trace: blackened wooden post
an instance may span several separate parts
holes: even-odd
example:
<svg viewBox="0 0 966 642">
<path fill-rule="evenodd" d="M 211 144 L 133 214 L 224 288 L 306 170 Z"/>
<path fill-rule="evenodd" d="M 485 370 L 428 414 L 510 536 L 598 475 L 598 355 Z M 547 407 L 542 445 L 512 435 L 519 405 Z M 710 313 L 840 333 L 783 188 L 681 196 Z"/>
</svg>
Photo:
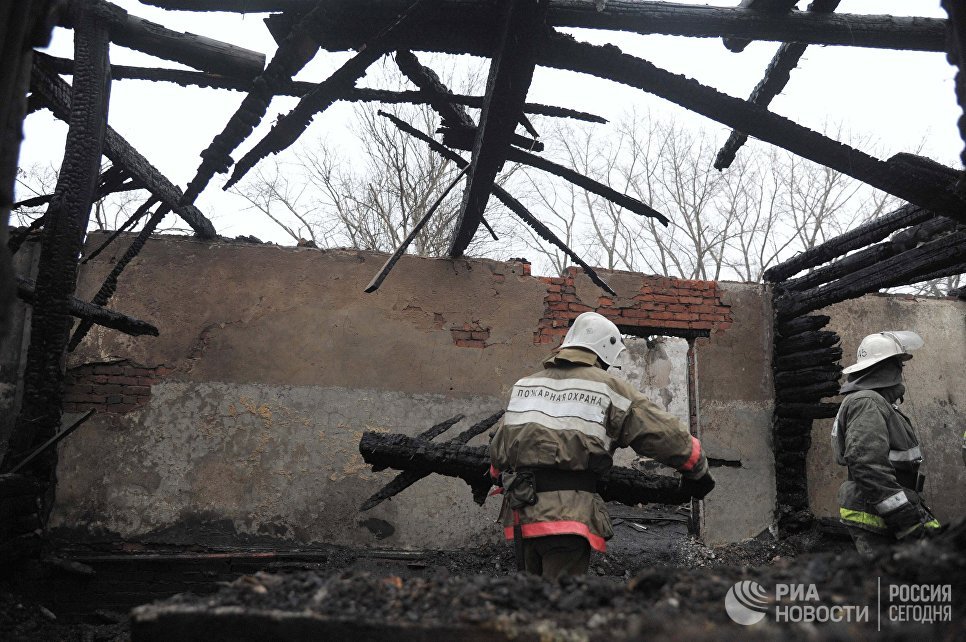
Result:
<svg viewBox="0 0 966 642">
<path fill-rule="evenodd" d="M 31 328 L 31 336 L 25 371 L 23 405 L 8 449 L 8 458 L 15 462 L 33 447 L 51 437 L 58 428 L 61 420 L 65 351 L 71 323 L 70 302 L 75 288 L 79 257 L 91 209 L 93 196 L 100 171 L 103 141 L 106 130 L 110 87 L 109 64 L 109 38 L 106 26 L 98 17 L 81 5 L 75 5 L 75 59 L 77 63 L 65 153 L 53 199 L 49 206 L 43 233 Z M 47 452 L 30 466 L 40 476 L 52 476 L 57 453 Z"/>
</svg>

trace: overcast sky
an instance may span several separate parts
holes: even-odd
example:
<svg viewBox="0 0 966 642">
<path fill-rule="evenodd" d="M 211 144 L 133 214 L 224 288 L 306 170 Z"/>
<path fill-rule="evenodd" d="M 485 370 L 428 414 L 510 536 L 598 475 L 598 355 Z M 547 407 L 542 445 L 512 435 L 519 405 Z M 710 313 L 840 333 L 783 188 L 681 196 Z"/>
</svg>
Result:
<svg viewBox="0 0 966 642">
<path fill-rule="evenodd" d="M 953 81 L 955 71 L 942 53 L 900 52 L 876 49 L 810 46 L 785 92 L 773 101 L 770 109 L 813 129 L 822 130 L 826 122 L 841 124 L 855 136 L 873 135 L 877 154 L 881 158 L 922 147 L 923 153 L 945 164 L 956 165 L 962 145 L 955 122 L 962 113 L 955 100 Z M 243 98 L 241 93 L 130 80 L 113 83 L 109 123 L 182 189 L 193 176 L 200 160 L 199 154 L 222 129 Z M 744 98 L 757 83 L 778 43 L 752 43 L 741 55 L 727 51 L 720 40 L 638 35 L 606 31 L 574 30 L 576 37 L 599 44 L 609 43 L 671 71 L 692 77 L 731 95 Z M 537 68 L 528 101 L 562 105 L 595 113 L 614 121 L 631 109 L 673 118 L 723 139 L 728 131 L 720 125 L 641 91 L 575 73 Z M 262 21 L 264 14 L 236 14 L 163 11 L 132 0 L 114 0 L 131 13 L 179 31 L 188 31 L 263 52 L 271 57 L 276 47 Z M 285 235 L 259 216 L 244 212 L 245 201 L 221 190 L 226 177 L 218 175 L 197 203 L 212 219 L 221 235 L 253 234 L 264 240 L 289 243 Z M 27 118 L 20 166 L 49 162 L 59 167 L 67 128 L 44 110 Z M 839 13 L 908 15 L 946 17 L 937 0 L 843 0 Z M 303 139 L 330 137 L 352 142 L 347 132 L 352 107 L 340 103 L 315 120 Z M 301 80 L 321 81 L 349 55 L 322 52 L 299 76 Z M 267 132 L 278 114 L 287 112 L 297 103 L 295 98 L 276 98 L 264 123 L 233 156 L 236 160 Z M 111 58 L 115 64 L 175 67 L 179 65 L 112 45 Z M 57 28 L 49 53 L 71 58 L 73 33 Z M 689 3 L 734 6 L 733 2 Z M 607 135 L 609 125 L 600 125 L 601 135 Z"/>
</svg>

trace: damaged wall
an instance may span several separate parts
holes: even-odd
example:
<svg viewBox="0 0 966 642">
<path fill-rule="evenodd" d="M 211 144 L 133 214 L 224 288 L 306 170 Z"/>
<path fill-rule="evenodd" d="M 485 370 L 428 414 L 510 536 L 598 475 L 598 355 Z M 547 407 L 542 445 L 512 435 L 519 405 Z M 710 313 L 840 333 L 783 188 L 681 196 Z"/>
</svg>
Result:
<svg viewBox="0 0 966 642">
<path fill-rule="evenodd" d="M 966 325 L 966 302 L 949 299 L 876 295 L 869 295 L 832 306 L 820 311 L 832 317 L 827 329 L 836 331 L 842 339 L 843 365 L 853 365 L 858 345 L 865 335 L 884 330 L 914 330 L 923 337 L 925 344 L 905 366 L 903 374 L 907 391 L 901 409 L 912 421 L 920 436 L 924 458 L 923 472 L 927 475 L 924 497 L 927 503 L 944 523 L 966 514 L 966 473 L 961 456 L 963 433 L 966 428 Z M 845 468 L 834 464 L 830 442 L 831 420 L 814 421 L 807 471 L 811 509 L 817 516 L 837 516 L 836 492 L 846 476 Z"/>
<path fill-rule="evenodd" d="M 112 305 L 159 325 L 162 337 L 133 339 L 97 327 L 72 356 L 68 410 L 76 413 L 94 405 L 102 411 L 61 447 L 57 503 L 50 524 L 57 535 L 83 540 L 120 538 L 171 544 L 270 543 L 293 546 L 322 541 L 348 545 L 459 547 L 497 539 L 495 500 L 478 509 L 463 481 L 429 478 L 363 515 L 356 507 L 395 473 L 372 473 L 356 452 L 361 431 L 375 429 L 415 434 L 461 411 L 469 416 L 443 439 L 501 408 L 513 381 L 533 371 L 579 312 L 594 308 L 641 336 L 667 323 L 677 336 L 711 335 L 697 342 L 700 426 L 712 457 L 742 460 L 742 468 L 720 469 L 716 501 L 706 504 L 706 537 L 716 542 L 753 536 L 770 523 L 775 493 L 769 440 L 771 407 L 770 360 L 770 313 L 760 287 L 675 280 L 624 273 L 603 274 L 620 295 L 612 300 L 575 271 L 555 279 L 528 276 L 528 264 L 404 257 L 380 290 L 370 296 L 361 292 L 386 256 L 379 254 L 203 241 L 161 236 L 152 240 L 127 270 Z M 670 372 L 657 355 L 639 354 L 641 380 L 661 379 L 661 388 L 650 392 L 680 412 L 686 405 L 686 376 L 679 343 L 669 351 Z M 107 252 L 82 271 L 78 296 L 92 295 L 112 263 Z M 730 305 L 749 307 L 732 316 Z"/>
</svg>

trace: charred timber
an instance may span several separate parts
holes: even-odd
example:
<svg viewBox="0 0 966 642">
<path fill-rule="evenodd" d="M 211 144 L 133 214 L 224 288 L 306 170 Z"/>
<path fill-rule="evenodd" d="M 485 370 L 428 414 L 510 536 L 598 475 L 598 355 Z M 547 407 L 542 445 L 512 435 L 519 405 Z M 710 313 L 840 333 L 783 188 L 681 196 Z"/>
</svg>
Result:
<svg viewBox="0 0 966 642">
<path fill-rule="evenodd" d="M 779 318 L 795 316 L 888 287 L 918 282 L 926 276 L 942 271 L 957 270 L 963 262 L 964 249 L 966 245 L 966 231 L 960 230 L 845 276 L 830 284 L 801 292 L 790 293 L 776 299 L 776 308 Z"/>
<path fill-rule="evenodd" d="M 791 71 L 795 69 L 808 46 L 802 43 L 783 43 L 771 60 L 762 79 L 753 90 L 748 101 L 766 108 L 771 102 L 787 85 L 790 80 Z M 719 170 L 729 167 L 734 160 L 737 152 L 747 140 L 747 134 L 733 130 L 715 158 L 714 167 Z M 839 4 L 840 0 L 816 0 L 807 7 L 809 11 L 823 13 L 832 13 Z M 725 46 L 734 51 L 742 51 L 750 41 L 746 39 L 725 39 Z M 778 12 L 791 9 L 798 0 L 778 0 L 781 7 Z"/>
<path fill-rule="evenodd" d="M 157 328 L 148 322 L 85 302 L 72 296 L 69 302 L 69 311 L 72 316 L 106 327 L 117 330 L 131 336 L 160 336 Z M 31 304 L 35 302 L 35 285 L 26 279 L 18 278 L 18 295 L 21 300 Z"/>
<path fill-rule="evenodd" d="M 600 46 L 579 42 L 567 35 L 552 33 L 547 38 L 541 52 L 540 63 L 548 66 L 586 73 L 641 89 L 726 125 L 876 187 L 909 202 L 966 223 L 966 202 L 948 190 L 936 190 L 932 181 L 926 181 L 890 164 L 829 138 L 760 107 L 727 95 L 693 80 L 661 69 L 647 61 L 625 54 L 615 46 Z"/>
<path fill-rule="evenodd" d="M 363 433 L 358 449 L 366 463 L 397 469 L 439 474 L 462 479 L 479 495 L 490 487 L 488 472 L 490 464 L 488 446 L 469 446 L 452 442 L 438 444 L 399 434 L 376 433 L 367 431 Z M 598 484 L 597 491 L 605 501 L 616 501 L 629 505 L 649 503 L 681 504 L 690 500 L 690 496 L 682 492 L 677 479 L 669 476 L 651 475 L 625 468 L 615 467 L 602 476 Z"/>
<path fill-rule="evenodd" d="M 957 101 L 962 112 L 958 121 L 958 126 L 962 140 L 966 143 L 966 9 L 961 2 L 957 2 L 953 0 L 942 0 L 941 4 L 949 17 L 947 24 L 947 60 L 957 68 L 954 85 Z M 966 147 L 960 156 L 961 162 L 966 166 Z"/>
<path fill-rule="evenodd" d="M 426 0 L 417 0 L 396 15 L 382 23 L 384 27 L 374 35 L 369 31 L 359 46 L 357 53 L 302 98 L 293 110 L 279 118 L 268 134 L 238 161 L 224 189 L 228 189 L 235 184 L 261 160 L 272 154 L 277 154 L 292 145 L 301 135 L 316 116 L 326 110 L 339 99 L 340 95 L 352 88 L 374 63 L 386 53 L 398 47 L 400 37 L 408 31 L 427 6 Z M 326 3 L 320 2 L 314 10 L 302 21 L 297 29 L 301 37 L 311 39 L 312 26 L 331 15 L 324 8 Z M 261 109 L 259 119 L 264 116 L 265 110 Z M 292 75 L 288 74 L 285 80 L 291 80 Z M 246 136 L 253 130 L 246 128 Z M 370 25 L 381 22 L 370 21 Z M 313 56 L 317 49 L 313 47 Z M 220 171 L 227 171 L 227 167 Z"/>
<path fill-rule="evenodd" d="M 775 386 L 778 388 L 784 388 L 808 385 L 829 381 L 836 382 L 840 379 L 841 375 L 842 367 L 838 365 L 830 365 L 808 367 L 795 370 L 780 370 L 775 373 Z"/>
<path fill-rule="evenodd" d="M 430 101 L 430 105 L 440 117 L 444 126 L 460 126 L 476 128 L 476 123 L 467 113 L 464 108 L 453 101 L 451 90 L 444 84 L 433 70 L 422 64 L 412 52 L 407 50 L 398 50 L 395 55 L 395 61 L 400 71 L 414 84 L 422 91 L 432 92 L 438 96 Z"/>
<path fill-rule="evenodd" d="M 814 315 L 808 316 L 797 317 L 778 324 L 776 329 L 780 338 L 788 338 L 806 332 L 819 330 L 827 326 L 830 321 L 830 317 L 826 315 Z"/>
<path fill-rule="evenodd" d="M 782 14 L 793 9 L 799 0 L 742 0 L 738 8 L 758 13 Z M 739 53 L 743 51 L 752 40 L 744 38 L 724 38 L 723 42 L 726 48 L 735 53 Z"/>
<path fill-rule="evenodd" d="M 494 186 L 497 174 L 503 167 L 534 73 L 539 42 L 538 35 L 545 20 L 549 0 L 510 2 L 505 4 L 499 27 L 500 37 L 491 59 L 484 101 L 473 145 L 467 182 L 447 254 L 454 259 L 462 256 L 480 226 L 486 205 Z"/>
<path fill-rule="evenodd" d="M 431 441 L 444 433 L 451 427 L 466 417 L 462 414 L 458 414 L 453 417 L 438 423 L 434 425 L 425 431 L 417 435 L 417 438 L 422 440 Z M 372 466 L 372 472 L 380 472 L 386 468 L 382 466 Z"/>
<path fill-rule="evenodd" d="M 203 239 L 212 239 L 216 236 L 213 224 L 193 205 L 178 205 L 182 195 L 181 190 L 171 182 L 119 134 L 109 126 L 104 137 L 104 153 L 114 164 L 124 168 L 150 192 L 171 208 Z M 31 85 L 33 90 L 43 95 L 45 102 L 57 118 L 66 120 L 71 109 L 71 87 L 39 60 L 34 63 Z"/>
<path fill-rule="evenodd" d="M 802 437 L 811 435 L 812 423 L 812 418 L 802 419 L 804 418 L 792 418 L 779 416 L 775 423 L 775 434 L 782 438 Z"/>
<path fill-rule="evenodd" d="M 788 355 L 793 353 L 811 349 L 816 349 L 834 346 L 839 342 L 839 337 L 837 333 L 830 331 L 808 331 L 790 338 L 778 340 L 775 345 L 775 353 L 781 355 Z"/>
<path fill-rule="evenodd" d="M 778 403 L 776 407 L 776 415 L 781 418 L 804 419 L 813 419 L 832 418 L 836 416 L 840 404 L 836 403 L 792 403 Z"/>
<path fill-rule="evenodd" d="M 478 128 L 474 125 L 463 125 L 451 126 L 445 125 L 437 129 L 437 133 L 443 134 L 443 143 L 450 147 L 466 151 L 471 151 Z M 528 151 L 543 152 L 545 147 L 543 143 L 534 139 L 515 133 L 510 138 L 510 144 Z"/>
<path fill-rule="evenodd" d="M 608 0 L 599 11 L 597 0 L 551 0 L 547 18 L 550 26 L 566 28 L 589 28 L 692 37 L 740 37 L 757 40 L 944 52 L 945 20 L 939 19 L 882 15 L 826 14 L 810 12 L 796 12 L 774 15 L 740 9 L 630 0 Z M 473 0 L 446 0 L 439 3 L 435 16 L 422 25 L 421 32 L 424 36 L 411 47 L 418 50 L 489 55 L 493 52 L 483 44 L 496 28 L 491 5 Z M 368 28 L 366 20 L 400 13 L 407 5 L 408 0 L 375 0 L 368 2 L 358 2 L 355 10 L 347 13 L 339 24 L 328 26 L 320 43 L 328 50 L 351 49 L 358 41 L 359 32 Z M 314 0 L 279 1 L 261 3 L 260 11 L 303 12 L 310 8 Z M 267 21 L 275 34 L 284 27 L 272 27 L 271 22 L 285 22 L 284 16 L 274 16 Z M 232 0 L 224 0 L 221 4 L 237 11 L 240 5 Z"/>
<path fill-rule="evenodd" d="M 545 225 L 541 222 L 521 203 L 500 186 L 495 185 L 493 194 L 509 209 L 542 238 L 561 250 L 583 269 L 585 273 L 591 281 L 606 291 L 616 296 L 616 294 L 604 280 L 597 274 L 595 270 L 561 240 Z M 400 130 L 425 142 L 429 147 L 445 158 L 452 161 L 460 168 L 467 166 L 468 162 L 459 155 L 424 133 L 417 130 L 391 114 L 380 111 L 379 115 L 385 117 L 395 124 Z"/>
<path fill-rule="evenodd" d="M 936 215 L 915 205 L 907 204 L 889 214 L 869 222 L 801 253 L 784 262 L 765 271 L 764 280 L 771 282 L 781 282 L 800 272 L 823 264 L 852 251 L 863 248 L 884 239 L 897 230 L 924 222 Z"/>
<path fill-rule="evenodd" d="M 775 361 L 776 370 L 785 371 L 799 370 L 811 367 L 833 363 L 841 359 L 842 355 L 842 347 L 829 347 L 813 350 L 805 351 L 793 354 L 776 356 Z"/>
<path fill-rule="evenodd" d="M 61 26 L 73 28 L 72 15 L 76 6 L 83 3 L 89 11 L 95 11 L 108 25 L 113 43 L 168 60 L 178 62 L 197 69 L 213 73 L 251 79 L 260 73 L 265 63 L 264 54 L 202 36 L 174 31 L 157 24 L 132 15 L 119 6 L 100 0 L 71 0 L 72 10 L 64 12 Z"/>
<path fill-rule="evenodd" d="M 840 387 L 838 381 L 826 381 L 798 387 L 778 387 L 776 391 L 776 397 L 779 403 L 810 401 L 817 401 L 823 398 L 836 396 L 839 392 Z"/>
<path fill-rule="evenodd" d="M 97 257 L 100 254 L 114 241 L 121 235 L 136 225 L 148 212 L 151 208 L 159 203 L 159 200 L 152 196 L 140 206 L 128 220 L 112 233 L 105 242 L 86 256 L 84 258 L 81 263 L 85 264 Z"/>
<path fill-rule="evenodd" d="M 100 168 L 107 121 L 110 90 L 109 61 L 109 43 L 107 25 L 93 13 L 81 10 L 75 31 L 75 55 L 78 65 L 68 118 L 69 130 L 54 197 L 49 205 L 42 235 L 27 361 L 23 377 L 24 385 L 22 410 L 10 439 L 7 457 L 19 458 L 34 446 L 52 436 L 60 424 L 64 379 L 63 360 L 71 323 L 70 304 L 76 285 L 77 263 L 89 219 Z M 52 477 L 56 459 L 56 454 L 46 456 L 39 463 Z"/>
<path fill-rule="evenodd" d="M 155 82 L 171 82 L 185 87 L 190 86 L 248 92 L 252 86 L 252 81 L 202 72 L 175 69 L 151 68 L 120 65 L 111 65 L 112 81 L 131 80 L 141 80 Z M 404 103 L 415 104 L 429 103 L 442 99 L 455 104 L 476 108 L 481 108 L 484 97 L 459 94 L 444 95 L 430 91 L 395 91 L 356 87 L 345 92 L 340 100 L 352 102 L 380 102 L 390 104 Z M 524 113 L 557 118 L 567 118 L 581 121 L 605 124 L 607 119 L 590 113 L 558 106 L 535 103 L 524 103 Z M 316 87 L 316 83 L 293 80 L 278 90 L 275 95 L 301 97 Z M 71 75 L 73 71 L 73 60 L 55 57 L 38 52 L 34 55 L 44 60 L 51 69 L 62 75 Z"/>
</svg>

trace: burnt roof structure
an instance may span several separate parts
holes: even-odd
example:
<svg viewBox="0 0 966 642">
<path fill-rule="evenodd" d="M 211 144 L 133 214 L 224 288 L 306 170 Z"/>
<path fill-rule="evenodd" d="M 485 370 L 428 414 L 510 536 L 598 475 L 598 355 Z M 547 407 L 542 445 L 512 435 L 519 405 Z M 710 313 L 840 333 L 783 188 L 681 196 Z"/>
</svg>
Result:
<svg viewBox="0 0 966 642">
<path fill-rule="evenodd" d="M 749 135 L 876 187 L 909 203 L 895 212 L 770 269 L 766 277 L 775 284 L 780 336 L 800 326 L 817 331 L 803 316 L 828 304 L 884 288 L 966 271 L 966 207 L 961 172 L 907 154 L 881 160 L 769 111 L 768 103 L 786 84 L 809 44 L 946 52 L 950 62 L 960 68 L 956 84 L 958 102 L 966 108 L 966 85 L 962 71 L 966 49 L 966 15 L 960 4 L 943 0 L 949 20 L 836 14 L 837 0 L 814 0 L 805 11 L 795 11 L 796 0 L 743 0 L 736 9 L 640 0 L 140 0 L 147 5 L 183 11 L 270 12 L 265 22 L 279 46 L 272 59 L 242 47 L 168 29 L 135 16 L 105 0 L 0 0 L 0 128 L 0 226 L 6 239 L 22 119 L 31 111 L 47 109 L 70 125 L 60 175 L 44 216 L 32 227 L 41 229 L 40 267 L 35 284 L 20 282 L 20 296 L 34 305 L 22 411 L 7 454 L 6 468 L 51 439 L 60 424 L 64 356 L 96 322 L 132 334 L 152 333 L 144 323 L 104 309 L 123 270 L 165 215 L 174 211 L 204 240 L 216 237 L 214 226 L 193 204 L 216 175 L 230 172 L 229 187 L 264 159 L 293 145 L 314 118 L 338 101 L 426 102 L 439 112 L 444 124 L 442 143 L 389 116 L 396 125 L 464 168 L 466 182 L 457 223 L 448 246 L 449 257 L 460 257 L 481 226 L 488 227 L 482 212 L 493 194 L 543 238 L 565 251 L 602 289 L 611 290 L 592 269 L 495 180 L 505 161 L 526 163 L 577 184 L 639 214 L 667 223 L 667 217 L 641 202 L 539 156 L 540 145 L 527 113 L 602 122 L 601 118 L 559 106 L 532 105 L 525 101 L 534 74 L 547 67 L 585 73 L 648 92 L 734 129 L 715 165 L 725 169 Z M 181 191 L 106 122 L 111 82 L 132 78 L 247 92 L 236 111 L 202 153 L 196 176 Z M 739 52 L 753 39 L 784 42 L 748 100 L 736 98 L 610 46 L 592 45 L 558 31 L 572 27 L 722 39 L 730 51 Z M 126 227 L 147 216 L 148 221 L 89 306 L 74 299 L 78 260 L 93 201 L 109 192 L 143 188 L 151 194 Z M 491 59 L 484 96 L 455 96 L 412 54 L 416 51 L 475 54 Z M 357 88 L 355 83 L 382 57 L 392 53 L 401 70 L 419 91 L 393 92 Z M 299 96 L 299 103 L 238 161 L 231 156 L 264 118 L 272 98 L 281 95 Z M 114 66 L 109 61 L 111 42 L 192 67 L 195 71 Z M 319 83 L 295 82 L 293 77 L 322 50 L 356 52 L 341 67 Z M 804 375 L 793 380 L 813 393 L 815 402 L 779 405 L 779 417 L 796 421 L 829 413 L 818 401 L 829 388 Z M 0 312 L 5 320 L 16 285 L 9 256 L 24 240 L 21 234 L 0 248 Z M 57 59 L 31 50 L 46 43 L 54 23 L 75 30 L 74 59 Z M 816 335 L 819 344 L 779 348 L 785 357 L 820 349 L 829 365 L 838 359 L 826 335 Z M 34 475 L 50 480 L 55 455 L 50 451 L 30 464 Z M 481 109 L 477 122 L 466 113 L 465 105 Z M 84 319 L 71 338 L 72 315 Z M 392 264 L 391 260 L 370 287 L 374 290 Z M 110 158 L 113 167 L 101 172 L 101 156 Z M 786 358 L 787 372 L 795 372 L 796 358 Z M 797 438 L 801 425 L 786 427 Z M 966 141 L 966 116 L 959 126 Z M 70 86 L 59 74 L 74 76 Z M 810 268 L 808 276 L 788 279 Z"/>
</svg>

